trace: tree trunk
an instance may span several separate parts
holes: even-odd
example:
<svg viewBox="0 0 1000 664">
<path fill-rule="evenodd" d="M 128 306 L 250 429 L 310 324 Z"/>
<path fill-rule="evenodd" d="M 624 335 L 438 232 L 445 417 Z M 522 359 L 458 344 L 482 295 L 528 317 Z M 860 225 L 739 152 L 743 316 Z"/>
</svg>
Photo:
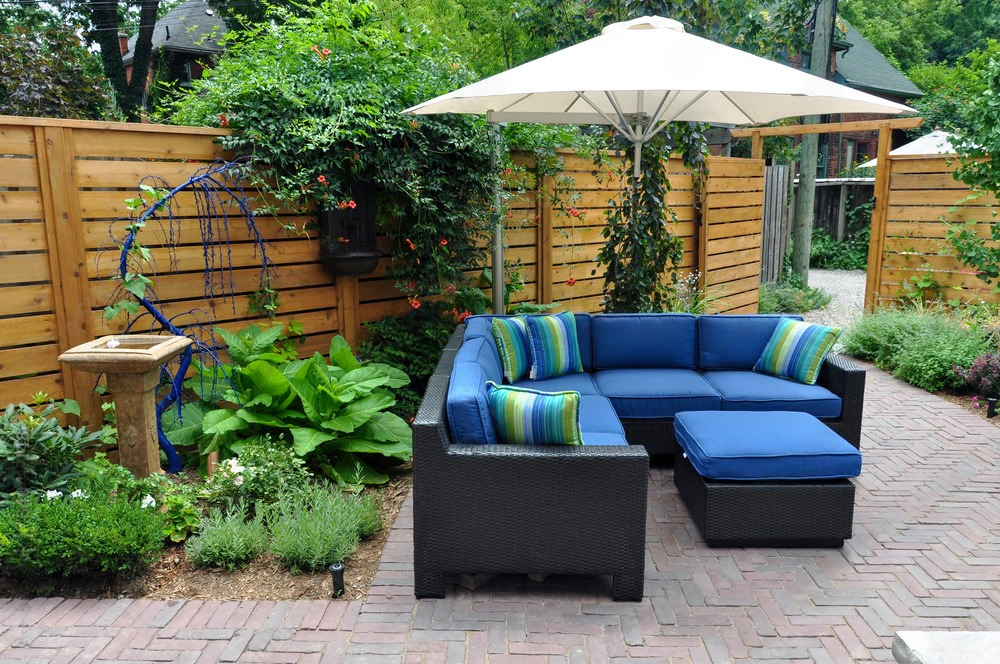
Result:
<svg viewBox="0 0 1000 664">
<path fill-rule="evenodd" d="M 100 46 L 102 62 L 105 74 L 115 91 L 117 105 L 128 120 L 139 120 L 141 114 L 149 65 L 151 57 L 153 29 L 157 16 L 159 0 L 143 0 L 139 1 L 140 11 L 139 32 L 134 47 L 132 80 L 127 82 L 118 39 L 118 34 L 121 29 L 118 3 L 101 0 L 87 0 L 87 5 L 95 28 L 93 38 Z"/>
<path fill-rule="evenodd" d="M 814 219 L 815 184 L 817 167 L 819 138 L 817 134 L 803 135 L 800 151 L 800 168 L 795 211 L 792 230 L 792 269 L 807 285 L 811 243 L 811 235 Z M 810 73 L 827 79 L 829 72 L 830 52 L 837 6 L 837 0 L 818 0 L 811 53 Z M 815 124 L 819 122 L 819 116 L 809 116 L 804 119 L 804 124 Z"/>
</svg>

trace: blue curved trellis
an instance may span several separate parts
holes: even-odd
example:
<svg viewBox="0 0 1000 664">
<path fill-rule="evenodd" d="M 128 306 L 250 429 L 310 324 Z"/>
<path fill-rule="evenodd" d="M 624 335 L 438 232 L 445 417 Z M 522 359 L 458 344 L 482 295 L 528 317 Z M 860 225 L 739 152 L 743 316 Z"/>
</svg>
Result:
<svg viewBox="0 0 1000 664">
<path fill-rule="evenodd" d="M 251 206 L 236 177 L 239 168 L 247 166 L 244 161 L 233 161 L 219 161 L 200 169 L 183 184 L 172 189 L 142 212 L 130 227 L 130 231 L 122 244 L 117 274 L 124 281 L 129 271 L 129 255 L 136 242 L 136 236 L 147 220 L 159 218 L 159 214 L 165 213 L 168 221 L 170 251 L 180 240 L 180 230 L 174 215 L 173 200 L 178 193 L 189 190 L 194 193 L 205 262 L 205 298 L 219 297 L 234 299 L 229 229 L 229 209 L 234 204 L 243 218 L 260 262 L 260 289 L 269 285 L 273 265 L 266 253 L 267 240 L 258 231 Z M 174 335 L 190 337 L 195 342 L 180 355 L 177 367 L 172 376 L 165 366 L 161 370 L 170 376 L 170 389 L 158 403 L 156 409 L 158 441 L 168 460 L 167 472 L 174 473 L 181 471 L 181 459 L 162 429 L 162 414 L 172 405 L 177 405 L 179 418 L 183 382 L 195 353 L 206 354 L 215 362 L 219 362 L 215 344 L 207 344 L 189 330 L 200 325 L 178 327 L 146 296 L 140 297 L 130 294 L 153 320 L 153 330 L 158 326 Z M 214 273 L 228 271 L 230 278 L 221 280 L 221 292 L 215 293 Z M 142 179 L 140 185 L 152 181 L 162 183 L 161 179 L 150 176 Z M 129 322 L 125 331 L 129 332 L 144 313 Z"/>
</svg>

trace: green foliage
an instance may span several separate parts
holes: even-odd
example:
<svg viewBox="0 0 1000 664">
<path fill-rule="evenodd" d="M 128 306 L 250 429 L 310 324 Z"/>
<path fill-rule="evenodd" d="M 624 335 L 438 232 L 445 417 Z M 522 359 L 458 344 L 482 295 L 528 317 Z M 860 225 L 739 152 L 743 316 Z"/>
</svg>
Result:
<svg viewBox="0 0 1000 664">
<path fill-rule="evenodd" d="M 163 545 L 161 516 L 155 509 L 144 509 L 134 502 L 125 499 L 95 495 L 88 497 L 55 497 L 48 499 L 36 496 L 20 497 L 0 511 L 0 565 L 6 572 L 20 577 L 35 578 L 113 576 L 128 578 L 139 574 L 155 559 Z"/>
<path fill-rule="evenodd" d="M 224 516 L 219 509 L 213 509 L 204 520 L 198 534 L 187 542 L 185 549 L 188 556 L 195 565 L 201 567 L 220 567 L 231 571 L 244 566 L 265 551 L 268 543 L 268 535 L 264 524 L 260 516 L 248 520 L 245 508 L 241 505 Z"/>
<path fill-rule="evenodd" d="M 126 468 L 110 462 L 105 454 L 97 453 L 94 457 L 78 463 L 77 470 L 80 476 L 76 483 L 78 490 L 88 495 L 99 495 L 112 496 L 150 507 L 155 507 L 162 516 L 162 536 L 174 542 L 181 542 L 197 529 L 200 519 L 200 512 L 197 507 L 198 487 L 190 484 L 183 484 L 164 474 L 154 474 L 142 479 L 137 478 Z"/>
<path fill-rule="evenodd" d="M 917 138 L 933 128 L 941 128 L 953 131 L 959 128 L 969 129 L 969 122 L 965 115 L 966 107 L 972 99 L 982 94 L 987 88 L 987 75 L 990 61 L 1000 59 L 1000 41 L 991 38 L 981 47 L 967 53 L 954 63 L 936 62 L 923 64 L 910 70 L 908 74 L 912 81 L 925 92 L 924 96 L 908 102 L 925 118 L 922 128 L 912 131 L 912 137 Z"/>
<path fill-rule="evenodd" d="M 313 477 L 303 461 L 283 440 L 276 440 L 269 434 L 244 440 L 239 456 L 222 462 L 205 484 L 205 495 L 209 503 L 229 508 L 237 504 L 251 505 L 257 502 L 267 503 L 275 500 L 280 492 L 292 492 L 304 489 Z"/>
<path fill-rule="evenodd" d="M 359 537 L 377 531 L 380 526 L 377 501 L 346 495 L 331 487 L 315 486 L 311 490 L 282 494 L 276 502 L 263 510 L 272 536 L 271 550 L 283 564 L 294 572 L 323 570 L 334 562 L 342 562 L 355 550 Z"/>
<path fill-rule="evenodd" d="M 240 450 L 241 439 L 270 434 L 277 440 L 287 436 L 295 453 L 302 458 L 309 455 L 327 476 L 341 484 L 354 485 L 385 482 L 388 478 L 371 467 L 364 459 L 369 456 L 408 460 L 412 452 L 412 430 L 399 416 L 386 411 L 397 403 L 392 391 L 409 383 L 409 378 L 400 370 L 385 364 L 359 362 L 344 339 L 336 335 L 330 344 L 330 364 L 318 352 L 308 359 L 287 361 L 268 352 L 242 366 L 211 367 L 211 376 L 194 376 L 186 384 L 206 398 L 209 407 L 200 424 L 200 431 L 191 435 L 199 440 L 203 455 L 218 450 L 225 458 Z M 208 384 L 216 385 L 216 389 L 206 390 Z M 225 375 L 225 380 L 218 380 L 219 372 Z"/>
<path fill-rule="evenodd" d="M 80 412 L 76 402 L 69 401 L 64 404 L 49 403 L 39 410 L 25 404 L 9 405 L 0 416 L 0 505 L 15 493 L 41 494 L 51 490 L 63 491 L 70 487 L 77 476 L 75 462 L 83 451 L 100 443 L 101 432 L 88 433 L 85 428 L 61 425 L 55 414 L 59 410 Z"/>
<path fill-rule="evenodd" d="M 41 31 L 18 28 L 10 32 L 0 33 L 0 49 L 3 65 L 0 69 L 0 115 L 34 116 L 101 120 L 111 118 L 113 106 L 106 81 L 101 75 L 99 65 L 80 40 L 72 26 L 50 26 Z"/>
<path fill-rule="evenodd" d="M 832 301 L 832 296 L 821 289 L 793 284 L 787 282 L 761 283 L 759 293 L 759 313 L 803 313 L 824 307 Z"/>
<path fill-rule="evenodd" d="M 836 241 L 825 229 L 819 228 L 813 229 L 810 247 L 810 267 L 820 269 L 849 270 L 863 270 L 867 268 L 870 227 L 866 226 L 856 233 L 846 235 L 843 241 Z"/>
<path fill-rule="evenodd" d="M 888 309 L 865 315 L 847 331 L 842 340 L 847 353 L 872 361 L 879 367 L 892 372 L 902 380 L 929 391 L 960 388 L 965 382 L 955 367 L 964 372 L 975 360 L 989 350 L 987 340 L 979 330 L 963 324 L 945 314 L 915 310 L 902 310 Z"/>
<path fill-rule="evenodd" d="M 364 323 L 369 335 L 358 347 L 359 352 L 366 360 L 395 367 L 408 375 L 412 379 L 410 383 L 397 389 L 395 393 L 397 400 L 391 411 L 407 420 L 416 414 L 429 378 L 437 364 L 442 350 L 455 329 L 456 320 L 445 303 L 429 302 L 424 306 L 401 317 L 390 317 Z"/>
<path fill-rule="evenodd" d="M 252 155 L 252 176 L 284 206 L 299 207 L 314 204 L 321 209 L 335 209 L 351 200 L 354 182 L 374 183 L 378 191 L 377 217 L 384 231 L 395 240 L 392 275 L 415 297 L 430 296 L 466 282 L 465 271 L 480 267 L 484 255 L 476 242 L 483 237 L 497 175 L 491 168 L 492 147 L 483 118 L 468 116 L 404 117 L 400 111 L 473 80 L 460 57 L 445 46 L 443 38 L 423 30 L 398 29 L 379 19 L 373 3 L 364 1 L 328 0 L 313 7 L 275 8 L 270 20 L 233 35 L 217 65 L 169 108 L 172 123 L 230 127 L 234 132 L 221 142 L 238 155 Z"/>
</svg>

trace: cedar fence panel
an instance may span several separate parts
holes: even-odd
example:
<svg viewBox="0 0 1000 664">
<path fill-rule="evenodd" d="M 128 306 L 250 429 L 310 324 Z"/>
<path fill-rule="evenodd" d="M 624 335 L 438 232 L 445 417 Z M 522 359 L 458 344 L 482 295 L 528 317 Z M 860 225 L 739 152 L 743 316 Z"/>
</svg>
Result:
<svg viewBox="0 0 1000 664">
<path fill-rule="evenodd" d="M 223 157 L 214 139 L 226 130 L 0 116 L 0 403 L 27 401 L 34 392 L 44 391 L 54 398 L 77 398 L 91 423 L 101 420 L 94 375 L 76 373 L 56 361 L 59 352 L 99 336 L 121 331 L 124 321 L 105 321 L 102 309 L 118 295 L 116 240 L 124 239 L 128 213 L 124 200 L 135 196 L 139 179 L 152 174 L 174 188 L 198 169 Z M 609 201 L 618 195 L 617 166 L 600 174 L 589 160 L 565 151 L 565 174 L 537 179 L 531 171 L 516 172 L 508 179 L 507 258 L 518 261 L 526 287 L 515 300 L 563 303 L 570 310 L 595 312 L 601 309 L 603 274 L 596 262 Z M 716 308 L 723 311 L 756 311 L 763 195 L 763 161 L 713 157 L 699 223 L 692 178 L 677 158 L 669 161 L 671 188 L 667 203 L 676 215 L 675 232 L 685 240 L 681 276 L 698 270 L 707 284 L 723 294 Z M 314 233 L 286 234 L 281 225 L 310 226 L 316 215 L 282 212 L 277 219 L 257 217 L 258 228 L 270 243 L 268 250 L 275 267 L 272 287 L 279 291 L 278 322 L 300 321 L 307 336 L 303 352 L 324 351 L 337 332 L 354 344 L 363 334 L 362 322 L 409 311 L 407 300 L 385 275 L 390 259 L 384 258 L 371 276 L 333 278 L 322 266 Z M 233 331 L 251 323 L 268 324 L 268 320 L 253 311 L 249 300 L 258 287 L 258 268 L 247 231 L 233 218 L 225 251 L 231 258 L 233 271 L 214 276 L 214 292 L 231 283 L 233 298 L 204 297 L 204 256 L 193 196 L 184 192 L 176 198 L 176 235 L 150 221 L 140 240 L 153 251 L 154 290 L 165 313 L 181 326 L 197 322 Z M 388 237 L 379 237 L 379 246 L 387 255 L 391 249 Z M 530 168 L 530 159 L 515 154 L 514 160 Z M 133 331 L 149 329 L 140 320 Z M 553 203 L 557 184 L 562 191 Z"/>
<path fill-rule="evenodd" d="M 870 307 L 884 306 L 915 295 L 914 284 L 922 280 L 932 285 L 922 290 L 925 299 L 934 299 L 940 296 L 944 300 L 1000 302 L 1000 297 L 955 258 L 954 249 L 945 237 L 950 225 L 972 222 L 974 232 L 981 237 L 989 239 L 991 226 L 996 223 L 998 204 L 995 196 L 990 195 L 958 203 L 970 194 L 966 185 L 952 177 L 953 167 L 944 156 L 891 156 L 888 161 L 888 183 L 882 193 L 886 202 L 882 234 L 873 232 L 871 254 L 876 260 L 868 262 L 870 272 L 866 300 Z"/>
</svg>

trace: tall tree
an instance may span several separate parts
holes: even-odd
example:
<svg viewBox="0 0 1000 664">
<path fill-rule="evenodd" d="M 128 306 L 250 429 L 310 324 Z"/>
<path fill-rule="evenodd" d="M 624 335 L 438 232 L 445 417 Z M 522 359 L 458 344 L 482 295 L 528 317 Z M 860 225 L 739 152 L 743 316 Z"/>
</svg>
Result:
<svg viewBox="0 0 1000 664">
<path fill-rule="evenodd" d="M 147 81 L 147 75 L 152 55 L 152 38 L 160 0 L 136 0 L 139 11 L 139 22 L 133 57 L 131 78 L 127 78 L 119 46 L 118 33 L 124 31 L 124 16 L 130 2 L 110 2 L 106 0 L 85 0 L 84 8 L 94 25 L 89 37 L 99 45 L 104 71 L 115 92 L 117 105 L 128 120 L 138 120 L 142 113 Z"/>
</svg>

